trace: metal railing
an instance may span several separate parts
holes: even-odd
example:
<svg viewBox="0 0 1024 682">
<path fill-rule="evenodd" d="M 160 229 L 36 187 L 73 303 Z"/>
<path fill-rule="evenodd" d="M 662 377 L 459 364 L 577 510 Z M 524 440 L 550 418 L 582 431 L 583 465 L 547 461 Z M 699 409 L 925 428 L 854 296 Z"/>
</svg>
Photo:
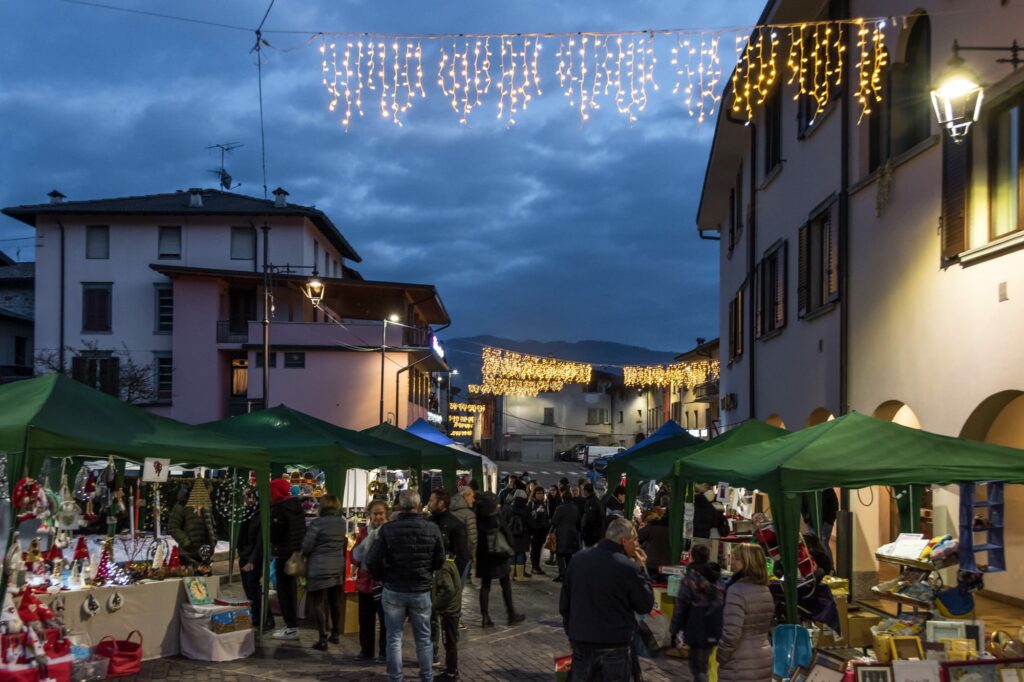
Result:
<svg viewBox="0 0 1024 682">
<path fill-rule="evenodd" d="M 713 401 L 718 398 L 719 390 L 719 381 L 717 380 L 708 381 L 694 387 L 694 395 L 696 400 L 701 401 Z"/>
<path fill-rule="evenodd" d="M 241 344 L 248 342 L 248 322 L 232 324 L 232 321 L 226 320 L 217 321 L 216 334 L 217 343 L 236 343 Z"/>
</svg>

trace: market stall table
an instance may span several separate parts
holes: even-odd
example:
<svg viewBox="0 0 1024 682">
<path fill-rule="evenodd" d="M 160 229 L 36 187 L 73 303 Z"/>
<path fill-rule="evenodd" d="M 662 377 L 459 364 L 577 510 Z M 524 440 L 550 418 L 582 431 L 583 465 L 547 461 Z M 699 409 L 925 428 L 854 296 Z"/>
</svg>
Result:
<svg viewBox="0 0 1024 682">
<path fill-rule="evenodd" d="M 180 654 L 180 605 L 188 602 L 181 578 L 171 578 L 160 581 L 145 582 L 124 586 L 95 587 L 88 590 L 65 591 L 61 593 L 65 600 L 65 624 L 72 635 L 87 635 L 92 646 L 108 635 L 118 640 L 125 639 L 131 631 L 138 630 L 143 636 L 143 661 Z M 100 606 L 99 613 L 85 619 L 83 605 L 89 594 L 93 595 Z M 123 596 L 123 606 L 113 613 L 108 609 L 108 601 L 115 591 Z M 219 594 L 219 578 L 208 577 L 208 587 L 213 598 Z M 56 595 L 39 595 L 41 602 L 50 603 Z"/>
</svg>

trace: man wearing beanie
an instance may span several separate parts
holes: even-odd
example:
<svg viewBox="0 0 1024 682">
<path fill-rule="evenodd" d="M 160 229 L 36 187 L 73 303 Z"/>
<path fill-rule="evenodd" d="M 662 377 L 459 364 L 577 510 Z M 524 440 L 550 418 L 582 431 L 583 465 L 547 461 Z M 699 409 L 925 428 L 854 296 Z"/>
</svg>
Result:
<svg viewBox="0 0 1024 682">
<path fill-rule="evenodd" d="M 274 558 L 278 600 L 284 621 L 285 627 L 273 633 L 273 638 L 281 640 L 299 640 L 297 624 L 297 599 L 296 578 L 285 573 L 285 565 L 289 557 L 295 552 L 300 550 L 306 532 L 305 517 L 301 504 L 297 498 L 292 497 L 290 490 L 291 484 L 289 480 L 282 478 L 271 480 L 271 512 L 270 535 L 272 554 Z"/>
</svg>

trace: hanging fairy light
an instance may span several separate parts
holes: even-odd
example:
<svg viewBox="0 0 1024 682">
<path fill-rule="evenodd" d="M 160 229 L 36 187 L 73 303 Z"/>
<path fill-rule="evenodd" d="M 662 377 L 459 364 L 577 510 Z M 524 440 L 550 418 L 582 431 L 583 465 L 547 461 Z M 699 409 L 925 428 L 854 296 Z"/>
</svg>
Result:
<svg viewBox="0 0 1024 682">
<path fill-rule="evenodd" d="M 472 384 L 467 388 L 471 394 L 517 395 L 534 396 L 542 392 L 558 392 L 568 383 L 583 384 L 591 382 L 592 367 L 588 364 L 530 355 L 491 347 L 484 347 L 482 354 L 483 362 L 482 367 L 483 383 L 479 385 Z"/>
<path fill-rule="evenodd" d="M 682 362 L 666 365 L 627 366 L 623 368 L 624 380 L 625 385 L 629 387 L 655 387 L 692 388 L 697 385 L 716 379 L 719 375 L 719 360 L 701 360 L 697 361 Z"/>
<path fill-rule="evenodd" d="M 424 83 L 425 64 L 433 63 L 437 89 L 464 126 L 476 111 L 490 104 L 495 117 L 510 127 L 545 91 L 545 73 L 552 75 L 569 108 L 585 123 L 608 101 L 632 124 L 647 107 L 659 89 L 659 52 L 668 52 L 674 79 L 671 94 L 699 124 L 713 117 L 722 105 L 722 49 L 732 41 L 736 64 L 732 76 L 728 104 L 733 114 L 749 121 L 777 86 L 792 87 L 794 100 L 805 96 L 816 118 L 832 101 L 834 89 L 842 83 L 847 50 L 856 50 L 855 81 L 851 85 L 864 117 L 882 97 L 882 73 L 888 62 L 885 43 L 886 18 L 860 18 L 850 20 L 761 25 L 745 29 L 713 30 L 660 30 L 605 32 L 398 35 L 322 33 L 320 48 L 321 81 L 328 95 L 328 110 L 339 113 L 344 130 L 358 117 L 365 117 L 364 105 L 371 101 L 382 117 L 400 126 L 416 100 L 428 96 Z"/>
<path fill-rule="evenodd" d="M 477 413 L 483 413 L 486 409 L 486 405 L 473 403 L 451 402 L 449 404 L 449 411 L 452 412 Z"/>
</svg>

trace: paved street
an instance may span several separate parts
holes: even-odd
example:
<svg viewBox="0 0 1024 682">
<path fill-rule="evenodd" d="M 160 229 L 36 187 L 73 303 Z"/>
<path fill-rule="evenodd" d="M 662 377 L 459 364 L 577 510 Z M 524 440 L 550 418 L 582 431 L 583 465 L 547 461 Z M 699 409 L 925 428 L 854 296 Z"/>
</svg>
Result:
<svg viewBox="0 0 1024 682">
<path fill-rule="evenodd" d="M 510 474 L 520 475 L 526 470 L 533 478 L 543 484 L 545 488 L 558 483 L 560 479 L 564 477 L 569 479 L 571 485 L 575 485 L 578 478 L 585 477 L 589 471 L 580 464 L 575 462 L 552 461 L 548 462 L 517 462 L 501 461 L 497 463 L 499 467 L 499 480 Z"/>
<path fill-rule="evenodd" d="M 488 680 L 547 681 L 554 680 L 553 661 L 555 656 L 568 653 L 568 643 L 562 630 L 557 609 L 559 584 L 551 582 L 549 577 L 514 584 L 516 607 L 527 615 L 526 623 L 512 628 L 505 627 L 499 589 L 492 590 L 491 613 L 499 627 L 485 631 L 480 628 L 477 591 L 472 587 L 467 589 L 463 599 L 464 619 L 470 629 L 462 631 L 460 645 L 460 665 L 463 679 L 467 682 Z M 173 680 L 183 682 L 247 682 L 257 680 L 332 681 L 386 680 L 384 665 L 368 665 L 354 659 L 358 646 L 357 635 L 347 635 L 326 654 L 310 649 L 316 637 L 310 628 L 302 628 L 302 642 L 277 643 L 269 640 L 249 659 L 225 663 L 204 663 L 178 658 L 170 658 L 147 662 L 137 680 Z M 643 660 L 647 682 L 690 680 L 684 661 L 665 657 Z M 415 656 L 408 627 L 404 639 L 406 680 L 416 680 Z"/>
</svg>

